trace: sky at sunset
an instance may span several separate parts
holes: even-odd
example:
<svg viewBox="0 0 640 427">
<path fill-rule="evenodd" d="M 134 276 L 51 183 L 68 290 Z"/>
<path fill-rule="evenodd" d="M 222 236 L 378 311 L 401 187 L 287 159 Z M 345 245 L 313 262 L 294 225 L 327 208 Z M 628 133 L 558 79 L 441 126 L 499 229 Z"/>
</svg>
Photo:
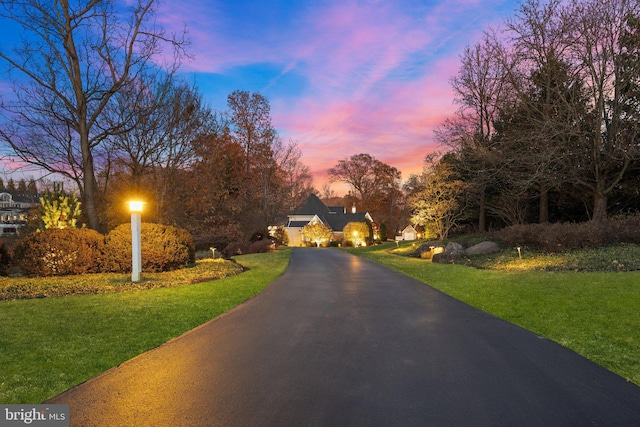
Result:
<svg viewBox="0 0 640 427">
<path fill-rule="evenodd" d="M 435 149 L 433 129 L 456 110 L 449 81 L 459 68 L 459 55 L 466 45 L 473 45 L 488 26 L 498 26 L 518 8 L 517 0 L 251 0 L 163 0 L 158 18 L 159 23 L 169 31 L 180 31 L 186 24 L 192 43 L 193 60 L 183 63 L 182 74 L 197 85 L 209 105 L 216 110 L 225 110 L 227 96 L 235 90 L 257 91 L 269 99 L 273 124 L 284 141 L 295 140 L 303 152 L 303 162 L 311 168 L 316 188 L 320 189 L 326 177 L 326 171 L 340 160 L 362 152 L 401 170 L 403 179 L 421 170 L 425 155 Z"/>
<path fill-rule="evenodd" d="M 321 188 L 327 169 L 342 159 L 358 153 L 368 153 L 403 172 L 403 179 L 421 170 L 424 156 L 435 149 L 433 129 L 456 109 L 449 81 L 459 68 L 459 55 L 466 45 L 473 44 L 488 26 L 500 26 L 505 19 L 511 17 L 519 4 L 514 0 L 327 0 L 313 1 L 281 0 L 272 1 L 172 0 L 164 4 L 161 23 L 168 29 L 186 22 L 192 41 L 193 61 L 184 64 L 183 72 L 195 82 L 213 108 L 226 109 L 226 95 L 237 89 L 258 92 L 267 97 L 271 103 L 273 124 L 283 139 L 297 141 L 303 152 L 303 162 L 312 169 L 315 187 Z"/>
</svg>

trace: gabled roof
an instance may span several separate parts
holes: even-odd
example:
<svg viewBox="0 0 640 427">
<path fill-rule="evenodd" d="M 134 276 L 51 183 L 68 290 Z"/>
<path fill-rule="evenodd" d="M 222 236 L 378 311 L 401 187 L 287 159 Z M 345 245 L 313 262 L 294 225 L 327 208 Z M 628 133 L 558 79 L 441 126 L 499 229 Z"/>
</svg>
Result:
<svg viewBox="0 0 640 427">
<path fill-rule="evenodd" d="M 342 207 L 335 207 L 329 208 L 316 196 L 312 194 L 309 196 L 304 205 L 299 208 L 294 214 L 290 216 L 288 227 L 302 227 L 311 221 L 304 222 L 301 218 L 291 218 L 300 215 L 315 215 L 324 223 L 328 225 L 334 232 L 341 232 L 349 222 L 364 222 L 371 219 L 367 212 L 360 212 L 354 213 L 348 212 Z"/>
<path fill-rule="evenodd" d="M 412 232 L 417 233 L 417 231 L 412 225 L 408 225 L 401 231 L 401 235 L 402 234 L 406 232 Z"/>
<path fill-rule="evenodd" d="M 310 194 L 305 202 L 301 207 L 296 210 L 295 215 L 328 215 L 331 213 L 328 207 L 314 194 Z"/>
</svg>

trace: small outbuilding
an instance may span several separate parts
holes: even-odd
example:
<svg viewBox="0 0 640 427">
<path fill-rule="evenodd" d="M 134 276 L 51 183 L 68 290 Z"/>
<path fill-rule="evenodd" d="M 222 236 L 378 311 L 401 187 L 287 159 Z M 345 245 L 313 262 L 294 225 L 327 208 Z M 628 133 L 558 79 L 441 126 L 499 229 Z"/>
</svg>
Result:
<svg viewBox="0 0 640 427">
<path fill-rule="evenodd" d="M 401 232 L 401 240 L 406 240 L 408 241 L 417 239 L 418 233 L 416 229 L 411 225 L 406 226 Z"/>
</svg>

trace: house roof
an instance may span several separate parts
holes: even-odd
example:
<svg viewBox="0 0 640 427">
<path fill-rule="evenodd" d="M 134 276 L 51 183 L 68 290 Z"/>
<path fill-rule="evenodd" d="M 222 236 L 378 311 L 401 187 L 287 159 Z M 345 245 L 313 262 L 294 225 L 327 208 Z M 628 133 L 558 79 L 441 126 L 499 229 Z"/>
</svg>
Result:
<svg viewBox="0 0 640 427">
<path fill-rule="evenodd" d="M 32 194 L 24 192 L 20 192 L 12 190 L 4 189 L 0 189 L 0 194 L 7 194 L 11 196 L 12 201 L 16 202 L 29 203 L 39 203 L 39 196 L 36 194 Z"/>
<path fill-rule="evenodd" d="M 311 194 L 303 205 L 296 211 L 294 215 L 291 215 L 288 227 L 302 227 L 310 222 L 298 218 L 292 219 L 291 217 L 298 215 L 317 215 L 320 220 L 326 224 L 335 232 L 341 232 L 349 222 L 365 222 L 367 219 L 372 220 L 367 212 L 358 212 L 354 213 L 348 212 L 342 207 L 327 207 L 316 195 Z"/>
<path fill-rule="evenodd" d="M 301 228 L 310 223 L 310 221 L 290 221 L 287 223 L 287 227 L 292 228 Z"/>
<path fill-rule="evenodd" d="M 403 229 L 401 233 L 412 232 L 416 233 L 417 231 L 412 225 L 408 225 Z"/>
<path fill-rule="evenodd" d="M 296 210 L 295 215 L 329 215 L 331 212 L 327 206 L 314 194 L 310 194 L 305 202 L 301 207 Z"/>
<path fill-rule="evenodd" d="M 352 213 L 341 213 L 331 214 L 327 219 L 328 222 L 333 231 L 342 231 L 346 225 L 350 222 L 365 222 L 367 219 L 367 212 L 358 212 L 354 214 Z"/>
</svg>

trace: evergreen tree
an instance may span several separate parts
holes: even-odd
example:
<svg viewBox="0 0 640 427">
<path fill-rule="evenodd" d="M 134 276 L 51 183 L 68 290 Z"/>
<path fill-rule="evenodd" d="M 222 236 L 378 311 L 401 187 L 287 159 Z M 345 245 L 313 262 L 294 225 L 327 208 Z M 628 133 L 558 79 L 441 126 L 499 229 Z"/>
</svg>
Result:
<svg viewBox="0 0 640 427">
<path fill-rule="evenodd" d="M 80 202 L 74 193 L 70 194 L 65 193 L 62 185 L 54 184 L 54 188 L 53 193 L 47 190 L 44 195 L 40 198 L 40 213 L 42 224 L 44 229 L 57 228 L 61 229 L 68 228 L 75 228 L 77 225 L 77 220 L 80 215 Z"/>
<path fill-rule="evenodd" d="M 30 195 L 36 195 L 38 194 L 38 190 L 36 182 L 33 178 L 31 178 L 27 186 L 27 193 Z"/>
</svg>

